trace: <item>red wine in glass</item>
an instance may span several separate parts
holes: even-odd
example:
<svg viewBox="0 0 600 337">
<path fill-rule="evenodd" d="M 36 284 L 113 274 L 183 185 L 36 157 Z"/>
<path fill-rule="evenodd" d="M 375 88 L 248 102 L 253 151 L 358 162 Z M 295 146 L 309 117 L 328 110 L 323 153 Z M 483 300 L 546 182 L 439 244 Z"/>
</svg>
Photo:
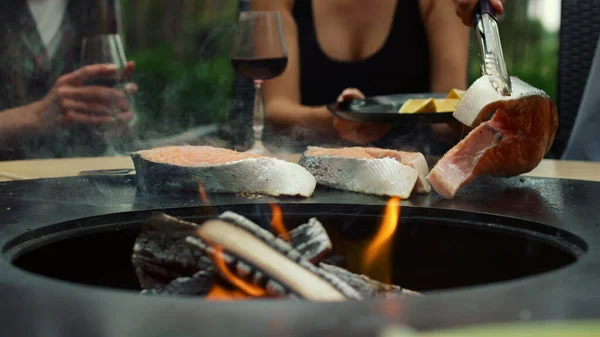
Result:
<svg viewBox="0 0 600 337">
<path fill-rule="evenodd" d="M 286 68 L 288 60 L 287 56 L 282 57 L 264 58 L 256 58 L 252 57 L 246 58 L 242 57 L 236 58 L 232 58 L 231 62 L 235 71 L 242 76 L 255 81 L 265 81 L 276 77 L 282 74 Z"/>
<path fill-rule="evenodd" d="M 243 77 L 253 80 L 255 84 L 255 95 L 252 127 L 254 131 L 254 144 L 250 151 L 255 153 L 264 154 L 268 153 L 262 144 L 262 134 L 264 127 L 264 114 L 262 100 L 261 86 L 263 81 L 270 80 L 280 75 L 285 71 L 288 61 L 287 51 L 283 33 L 283 26 L 281 20 L 280 13 L 276 11 L 246 11 L 240 13 L 238 23 L 231 54 L 231 64 L 235 71 Z"/>
</svg>

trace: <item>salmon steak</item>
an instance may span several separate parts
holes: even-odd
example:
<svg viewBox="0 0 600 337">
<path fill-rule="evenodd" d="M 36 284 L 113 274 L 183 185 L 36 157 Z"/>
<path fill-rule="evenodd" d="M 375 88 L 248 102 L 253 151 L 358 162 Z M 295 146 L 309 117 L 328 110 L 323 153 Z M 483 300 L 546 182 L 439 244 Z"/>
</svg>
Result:
<svg viewBox="0 0 600 337">
<path fill-rule="evenodd" d="M 454 117 L 462 123 L 474 128 L 466 137 L 445 154 L 426 177 L 437 193 L 447 199 L 452 199 L 461 188 L 479 176 L 486 175 L 502 177 L 510 177 L 529 172 L 538 166 L 551 147 L 558 127 L 558 118 L 556 105 L 547 94 L 516 78 L 512 78 L 513 91 L 511 96 L 500 96 L 492 86 L 487 76 L 483 76 L 473 83 L 456 107 Z"/>
<path fill-rule="evenodd" d="M 404 199 L 409 198 L 412 192 L 421 193 L 429 193 L 432 189 L 426 178 L 429 170 L 425 157 L 420 153 L 416 153 L 363 147 L 333 148 L 309 147 L 301 157 L 299 164 L 308 170 L 316 179 L 318 184 L 332 188 L 361 193 L 385 196 L 397 196 Z"/>
<path fill-rule="evenodd" d="M 187 191 L 198 192 L 202 189 L 209 193 L 252 193 L 276 196 L 299 196 L 308 197 L 312 195 L 316 186 L 316 180 L 307 170 L 297 164 L 248 152 L 240 152 L 232 150 L 207 146 L 167 146 L 133 153 L 132 158 L 136 171 L 136 176 L 138 188 L 143 191 L 161 192 L 168 191 Z"/>
</svg>

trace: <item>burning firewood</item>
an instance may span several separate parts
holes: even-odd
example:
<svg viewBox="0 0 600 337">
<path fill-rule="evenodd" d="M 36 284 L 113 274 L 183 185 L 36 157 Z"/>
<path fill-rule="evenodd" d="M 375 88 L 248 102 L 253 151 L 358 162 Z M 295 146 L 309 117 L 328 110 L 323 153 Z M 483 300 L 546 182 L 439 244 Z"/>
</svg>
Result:
<svg viewBox="0 0 600 337">
<path fill-rule="evenodd" d="M 290 245 L 247 219 L 233 212 L 225 212 L 216 219 L 207 221 L 198 228 L 197 232 L 198 236 L 211 245 L 222 247 L 226 251 L 253 266 L 263 274 L 276 280 L 292 293 L 302 298 L 317 301 L 323 300 L 330 301 L 349 299 L 360 299 L 361 297 L 354 289 L 338 278 L 311 263 L 299 252 Z"/>
<path fill-rule="evenodd" d="M 245 262 L 236 258 L 232 255 L 221 250 L 217 250 L 214 246 L 209 245 L 197 238 L 193 237 L 189 237 L 186 239 L 189 244 L 196 246 L 201 251 L 209 256 L 214 256 L 218 254 L 220 259 L 224 262 L 228 269 L 233 271 L 234 274 L 239 278 L 255 287 L 262 287 L 265 291 L 265 295 L 272 297 L 282 297 L 291 295 L 290 291 L 281 284 L 273 279 L 266 277 L 266 275 Z M 214 275 L 217 275 L 216 270 Z"/>
<path fill-rule="evenodd" d="M 358 275 L 342 268 L 320 262 L 319 267 L 336 276 L 351 286 L 364 297 L 369 298 L 389 298 L 401 296 L 420 295 L 417 293 L 398 286 L 382 283 L 371 279 L 364 275 Z"/>
<path fill-rule="evenodd" d="M 307 259 L 312 263 L 316 263 L 321 260 L 324 256 L 332 250 L 332 244 L 328 235 L 325 229 L 319 221 L 315 218 L 311 218 L 307 224 L 302 225 L 291 231 L 289 233 L 290 244 Z M 282 238 L 281 235 L 278 237 Z"/>
<path fill-rule="evenodd" d="M 316 218 L 282 235 L 276 236 L 242 216 L 231 212 L 225 212 L 218 217 L 206 221 L 201 225 L 185 221 L 163 214 L 154 215 L 144 227 L 134 246 L 132 261 L 145 294 L 159 294 L 193 296 L 204 296 L 217 299 L 223 292 L 229 298 L 255 297 L 301 298 L 311 300 L 331 300 L 360 299 L 364 297 L 389 297 L 415 294 L 405 289 L 372 280 L 365 276 L 352 273 L 342 268 L 326 264 L 321 261 L 332 249 L 331 241 L 326 231 Z M 239 291 L 229 292 L 222 285 L 232 284 Z"/>
<path fill-rule="evenodd" d="M 215 282 L 216 271 L 212 268 L 210 269 L 200 271 L 189 277 L 180 277 L 172 281 L 167 286 L 159 286 L 152 288 L 143 290 L 141 294 L 147 294 L 154 295 L 159 294 L 179 296 L 183 296 L 206 295 L 209 290 L 212 289 Z"/>
<path fill-rule="evenodd" d="M 185 242 L 185 238 L 196 229 L 199 225 L 172 217 L 162 213 L 157 213 L 146 222 L 134 245 L 132 259 L 136 274 L 143 288 L 148 289 L 164 286 L 177 278 L 190 276 L 200 271 L 212 267 L 212 260 Z"/>
<path fill-rule="evenodd" d="M 206 254 L 211 252 L 210 247 L 198 240 L 194 241 L 196 247 L 190 245 L 190 242 L 186 242 L 186 237 L 193 235 L 199 226 L 195 223 L 181 220 L 163 213 L 157 213 L 146 221 L 134 245 L 132 257 L 132 262 L 143 289 L 162 288 L 178 278 L 189 276 L 213 266 L 213 260 Z M 311 262 L 316 263 L 332 249 L 332 245 L 326 231 L 317 219 L 311 218 L 309 222 L 290 231 L 288 236 L 291 240 L 291 244 Z M 233 268 L 240 277 L 251 273 L 251 267 L 242 261 L 238 261 L 225 254 L 225 259 L 229 266 Z M 255 284 L 259 284 L 264 282 L 258 273 L 252 277 Z"/>
</svg>

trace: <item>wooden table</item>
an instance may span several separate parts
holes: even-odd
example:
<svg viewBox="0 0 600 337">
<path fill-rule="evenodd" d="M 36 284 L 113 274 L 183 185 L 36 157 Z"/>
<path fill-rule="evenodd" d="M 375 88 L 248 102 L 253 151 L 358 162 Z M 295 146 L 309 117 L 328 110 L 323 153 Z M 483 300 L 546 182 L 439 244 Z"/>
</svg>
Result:
<svg viewBox="0 0 600 337">
<path fill-rule="evenodd" d="M 72 176 L 76 175 L 82 171 L 91 170 L 133 168 L 133 163 L 129 157 L 97 157 L 95 158 L 81 158 L 36 160 L 18 161 L 0 162 L 0 181 L 24 179 L 46 178 Z M 600 163 L 569 161 L 543 160 L 537 168 L 531 172 L 524 175 L 528 176 L 573 179 L 593 181 L 600 181 Z M 295 162 L 299 159 L 299 154 L 286 154 L 278 156 L 284 159 Z"/>
</svg>

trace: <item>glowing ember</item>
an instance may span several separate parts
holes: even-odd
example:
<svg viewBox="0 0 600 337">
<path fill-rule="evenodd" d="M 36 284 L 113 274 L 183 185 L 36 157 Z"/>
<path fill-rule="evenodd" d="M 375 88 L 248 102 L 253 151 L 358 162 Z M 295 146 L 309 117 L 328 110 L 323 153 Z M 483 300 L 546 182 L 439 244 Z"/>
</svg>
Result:
<svg viewBox="0 0 600 337">
<path fill-rule="evenodd" d="M 252 297 L 262 297 L 266 295 L 266 291 L 263 289 L 254 285 L 248 283 L 231 272 L 227 266 L 222 256 L 223 247 L 214 247 L 213 258 L 218 271 L 223 278 L 228 281 L 244 293 Z"/>
<path fill-rule="evenodd" d="M 203 184 L 202 183 L 198 183 L 198 185 L 199 195 L 200 199 L 203 203 L 208 205 L 209 203 L 208 194 L 207 196 L 206 190 Z"/>
<path fill-rule="evenodd" d="M 250 297 L 239 291 L 235 290 L 230 290 L 220 285 L 217 284 L 212 287 L 210 292 L 206 295 L 205 299 L 219 301 L 223 301 L 240 300 L 249 299 Z"/>
<path fill-rule="evenodd" d="M 391 258 L 393 239 L 394 234 L 398 225 L 400 216 L 400 198 L 394 197 L 388 201 L 385 210 L 383 220 L 378 231 L 370 243 L 365 248 L 362 264 L 362 272 L 367 275 L 382 282 L 389 284 L 391 283 L 391 273 L 392 267 Z"/>
<path fill-rule="evenodd" d="M 281 209 L 279 205 L 275 204 L 270 204 L 272 215 L 271 222 L 271 226 L 282 239 L 288 243 L 291 239 L 289 233 L 285 227 L 283 219 L 283 214 Z"/>
</svg>

